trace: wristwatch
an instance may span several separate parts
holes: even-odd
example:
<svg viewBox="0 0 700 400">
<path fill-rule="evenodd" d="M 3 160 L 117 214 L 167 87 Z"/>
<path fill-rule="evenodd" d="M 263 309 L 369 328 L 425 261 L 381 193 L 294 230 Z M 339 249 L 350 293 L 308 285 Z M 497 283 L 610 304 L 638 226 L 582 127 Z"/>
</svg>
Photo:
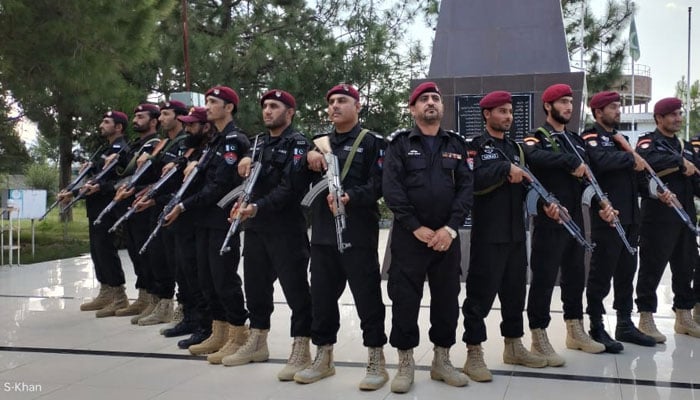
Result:
<svg viewBox="0 0 700 400">
<path fill-rule="evenodd" d="M 444 226 L 444 228 L 449 234 L 452 239 L 456 239 L 457 237 L 457 233 L 455 230 L 448 226 Z"/>
</svg>

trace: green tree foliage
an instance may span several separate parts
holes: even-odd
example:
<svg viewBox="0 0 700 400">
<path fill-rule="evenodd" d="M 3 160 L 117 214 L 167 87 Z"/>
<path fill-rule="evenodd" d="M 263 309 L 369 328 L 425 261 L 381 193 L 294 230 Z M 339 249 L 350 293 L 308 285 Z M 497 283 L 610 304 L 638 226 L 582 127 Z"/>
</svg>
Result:
<svg viewBox="0 0 700 400">
<path fill-rule="evenodd" d="M 686 105 L 684 112 L 690 113 L 690 127 L 689 132 L 690 136 L 700 135 L 700 80 L 697 80 L 690 85 L 690 103 Z M 685 104 L 686 98 L 688 91 L 686 78 L 684 75 L 676 85 L 676 97 L 681 98 Z M 686 127 L 686 120 L 684 117 L 683 127 L 681 132 L 685 135 Z"/>
<path fill-rule="evenodd" d="M 47 191 L 48 197 L 49 199 L 53 199 L 58 189 L 58 172 L 57 168 L 46 163 L 33 163 L 27 167 L 24 173 L 25 175 L 25 181 L 29 187 L 36 189 L 43 189 Z"/>
<path fill-rule="evenodd" d="M 585 14 L 582 15 L 582 3 L 589 3 L 585 0 L 561 0 L 564 18 L 568 49 L 574 66 L 580 64 L 580 55 L 583 48 L 583 67 L 587 74 L 587 88 L 590 95 L 603 90 L 612 89 L 620 90 L 619 86 L 623 68 L 628 55 L 628 33 L 626 28 L 635 12 L 630 0 L 608 0 L 605 4 L 605 9 L 602 15 L 596 16 L 590 6 L 585 8 Z M 581 24 L 583 24 L 583 40 L 581 40 Z"/>
<path fill-rule="evenodd" d="M 251 133 L 261 130 L 259 96 L 268 89 L 280 88 L 294 93 L 298 104 L 296 124 L 309 133 L 327 129 L 323 94 L 338 82 L 350 82 L 357 86 L 363 95 L 363 121 L 369 127 L 386 133 L 405 123 L 402 105 L 405 105 L 411 66 L 426 58 L 412 46 L 405 46 L 402 42 L 406 28 L 420 13 L 420 1 L 385 2 L 362 0 L 319 0 L 314 3 L 301 0 L 274 1 L 248 0 L 232 1 L 189 0 L 188 5 L 189 47 L 192 90 L 202 92 L 214 85 L 223 84 L 235 88 L 241 96 L 241 104 L 237 118 L 240 125 Z M 156 91 L 167 94 L 185 89 L 182 37 L 182 10 L 178 7 L 159 28 L 160 62 Z M 409 48 L 410 52 L 401 52 L 402 48 Z"/>
<path fill-rule="evenodd" d="M 22 141 L 15 130 L 19 117 L 17 116 L 10 117 L 10 106 L 6 97 L 0 91 L 0 174 L 21 174 L 24 168 L 30 161 L 29 155 Z"/>
<path fill-rule="evenodd" d="M 69 182 L 73 139 L 92 131 L 106 109 L 126 109 L 144 98 L 144 89 L 150 86 L 144 66 L 156 56 L 151 38 L 157 22 L 173 5 L 173 0 L 142 0 L 137 2 L 125 0 L 32 0 L 4 0 L 0 5 L 0 36 L 3 42 L 0 48 L 0 84 L 18 100 L 27 117 L 38 123 L 39 131 L 49 139 L 57 141 L 60 157 L 60 186 Z"/>
</svg>

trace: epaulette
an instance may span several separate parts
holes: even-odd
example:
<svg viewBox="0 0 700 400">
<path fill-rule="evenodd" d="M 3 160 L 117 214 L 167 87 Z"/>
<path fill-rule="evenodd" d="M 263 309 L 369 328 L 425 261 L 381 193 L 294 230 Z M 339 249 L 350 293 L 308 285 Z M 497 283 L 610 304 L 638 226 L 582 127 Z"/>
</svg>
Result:
<svg viewBox="0 0 700 400">
<path fill-rule="evenodd" d="M 386 137 L 383 139 L 385 140 L 389 143 L 390 143 L 397 137 L 403 134 L 407 134 L 411 132 L 411 130 L 409 129 L 400 129 L 398 130 L 397 130 Z"/>
<path fill-rule="evenodd" d="M 378 133 L 373 131 L 369 131 L 368 133 L 372 135 L 377 139 L 383 141 L 385 140 L 385 137 Z"/>
<path fill-rule="evenodd" d="M 457 138 L 463 143 L 467 144 L 466 138 L 457 132 L 453 130 L 451 130 L 445 129 L 444 131 L 449 135 Z"/>
</svg>

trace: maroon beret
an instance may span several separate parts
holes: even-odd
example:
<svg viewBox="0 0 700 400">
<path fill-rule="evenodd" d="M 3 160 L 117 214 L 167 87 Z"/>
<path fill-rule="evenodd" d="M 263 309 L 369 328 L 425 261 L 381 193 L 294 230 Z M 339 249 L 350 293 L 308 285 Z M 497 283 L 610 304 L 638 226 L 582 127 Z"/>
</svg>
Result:
<svg viewBox="0 0 700 400">
<path fill-rule="evenodd" d="M 149 103 L 144 103 L 139 105 L 134 109 L 134 113 L 143 112 L 147 112 L 152 113 L 156 115 L 160 115 L 160 109 L 157 105 Z"/>
<path fill-rule="evenodd" d="M 181 115 L 176 118 L 183 123 L 192 123 L 197 122 L 202 123 L 206 123 L 207 121 L 206 107 L 192 107 L 190 110 L 188 115 Z"/>
<path fill-rule="evenodd" d="M 170 100 L 172 101 L 167 101 L 163 103 L 160 107 L 161 110 L 168 109 L 172 110 L 177 114 L 182 115 L 186 115 L 188 111 L 186 106 L 183 102 L 175 100 Z"/>
<path fill-rule="evenodd" d="M 296 108 L 296 102 L 294 97 L 288 92 L 276 89 L 274 89 L 265 93 L 261 98 L 260 103 L 263 107 L 264 100 L 271 99 L 279 101 L 291 108 Z"/>
<path fill-rule="evenodd" d="M 414 89 L 411 94 L 409 98 L 409 106 L 414 105 L 418 97 L 422 94 L 428 92 L 433 92 L 442 95 L 437 85 L 433 82 L 423 82 Z"/>
<path fill-rule="evenodd" d="M 658 114 L 662 116 L 673 112 L 677 110 L 682 108 L 682 101 L 679 99 L 674 97 L 665 98 L 660 100 L 655 104 L 654 109 L 654 114 Z"/>
<path fill-rule="evenodd" d="M 550 103 L 555 101 L 562 97 L 567 96 L 573 96 L 573 92 L 570 86 L 565 84 L 557 84 L 550 86 L 543 92 L 542 97 L 542 101 L 545 103 Z"/>
<path fill-rule="evenodd" d="M 107 111 L 103 116 L 103 118 L 111 118 L 116 123 L 121 123 L 127 126 L 128 122 L 128 118 L 126 114 L 120 111 Z"/>
<path fill-rule="evenodd" d="M 591 109 L 602 109 L 611 103 L 620 101 L 620 96 L 618 92 L 612 91 L 606 91 L 595 94 L 591 99 L 589 105 Z"/>
<path fill-rule="evenodd" d="M 484 96 L 479 103 L 479 106 L 483 109 L 491 109 L 502 105 L 508 103 L 512 103 L 512 97 L 510 93 L 506 91 L 493 91 Z"/>
<path fill-rule="evenodd" d="M 239 97 L 235 90 L 225 86 L 216 86 L 211 88 L 205 93 L 205 97 L 208 96 L 212 96 L 233 104 L 237 109 L 239 102 Z"/>
<path fill-rule="evenodd" d="M 333 87 L 328 91 L 325 97 L 327 102 L 332 94 L 341 94 L 349 96 L 353 98 L 359 102 L 360 98 L 358 90 L 354 87 L 352 85 L 343 83 L 345 84 L 340 84 Z"/>
</svg>

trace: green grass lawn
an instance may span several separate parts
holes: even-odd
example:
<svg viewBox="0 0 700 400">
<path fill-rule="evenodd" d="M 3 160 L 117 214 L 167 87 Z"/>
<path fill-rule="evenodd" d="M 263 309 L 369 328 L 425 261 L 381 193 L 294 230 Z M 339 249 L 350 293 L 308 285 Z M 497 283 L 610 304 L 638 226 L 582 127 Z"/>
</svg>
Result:
<svg viewBox="0 0 700 400">
<path fill-rule="evenodd" d="M 22 264 L 28 264 L 51 260 L 78 256 L 89 252 L 89 245 L 88 222 L 83 201 L 73 207 L 73 221 L 65 223 L 60 222 L 58 209 L 56 208 L 42 221 L 35 221 L 35 253 L 32 257 L 31 234 L 31 220 L 21 220 L 20 231 L 20 260 Z M 4 255 L 4 262 L 8 262 L 7 250 Z M 8 240 L 7 232 L 5 232 L 5 244 Z M 6 219 L 4 222 L 6 229 L 9 223 Z"/>
</svg>

